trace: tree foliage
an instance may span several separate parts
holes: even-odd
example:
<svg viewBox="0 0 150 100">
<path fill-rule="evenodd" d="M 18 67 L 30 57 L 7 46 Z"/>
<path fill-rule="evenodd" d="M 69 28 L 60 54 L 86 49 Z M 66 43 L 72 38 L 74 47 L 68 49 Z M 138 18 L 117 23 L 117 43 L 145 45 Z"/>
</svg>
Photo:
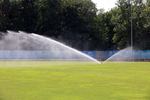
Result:
<svg viewBox="0 0 150 100">
<path fill-rule="evenodd" d="M 13 30 L 15 31 L 20 30 L 25 31 L 30 33 L 35 32 L 35 33 L 56 38 L 62 38 L 68 40 L 74 40 L 78 44 L 85 42 L 88 44 L 88 41 L 93 41 L 94 49 L 89 50 L 105 50 L 122 49 L 128 46 L 130 46 L 131 42 L 131 3 L 133 8 L 133 40 L 134 46 L 144 50 L 150 49 L 150 39 L 149 41 L 150 33 L 150 1 L 148 0 L 145 3 L 144 0 L 118 0 L 116 3 L 117 7 L 114 8 L 107 12 L 104 12 L 105 9 L 97 9 L 95 4 L 90 0 L 0 0 L 0 31 Z M 85 48 L 81 49 L 82 50 Z"/>
</svg>

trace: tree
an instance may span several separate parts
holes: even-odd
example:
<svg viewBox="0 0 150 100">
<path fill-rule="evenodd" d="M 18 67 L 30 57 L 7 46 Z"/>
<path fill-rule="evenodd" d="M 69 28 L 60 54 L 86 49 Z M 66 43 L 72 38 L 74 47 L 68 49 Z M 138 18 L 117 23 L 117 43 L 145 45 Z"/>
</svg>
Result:
<svg viewBox="0 0 150 100">
<path fill-rule="evenodd" d="M 0 3 L 0 30 L 3 31 L 8 30 L 6 29 L 10 27 L 9 21 L 10 21 L 8 16 L 9 16 L 10 7 L 10 3 L 9 0 L 1 0 Z"/>
<path fill-rule="evenodd" d="M 114 8 L 108 12 L 105 13 L 105 18 L 104 16 L 105 20 L 104 28 L 105 26 L 104 30 L 105 28 L 104 33 L 104 37 L 103 35 L 104 40 L 102 41 L 105 41 L 105 44 L 107 48 L 107 50 L 114 50 L 118 48 L 116 46 L 114 42 L 113 44 L 113 39 L 115 32 L 112 30 L 116 27 L 115 26 L 111 21 L 111 19 L 114 13 L 116 13 L 116 8 Z"/>
<path fill-rule="evenodd" d="M 131 29 L 130 26 L 131 28 L 131 24 L 130 15 L 131 17 L 130 8 L 131 10 L 130 6 L 131 8 L 130 0 L 118 0 L 117 4 L 118 8 L 114 9 L 116 13 L 113 13 L 113 15 L 111 21 L 115 26 L 113 30 L 115 33 L 113 38 L 113 42 L 116 43 L 117 43 L 117 47 L 119 47 L 116 49 L 120 49 L 124 48 L 130 44 L 130 38 L 131 34 L 130 36 Z"/>
<path fill-rule="evenodd" d="M 9 1 L 11 0 L 6 0 L 2 1 L 0 5 L 2 6 L 0 6 L 1 12 L 0 17 L 1 17 L 0 21 L 1 25 L 0 29 L 1 31 L 12 30 L 17 30 L 15 31 L 21 30 L 29 32 L 35 32 L 35 29 L 37 20 L 36 16 L 37 16 L 34 6 L 34 1 L 32 0 L 23 0 L 19 1 L 13 0 Z"/>
<path fill-rule="evenodd" d="M 65 34 L 68 36 L 67 34 L 69 34 L 79 39 L 87 40 L 89 38 L 89 34 L 92 34 L 93 28 L 92 30 L 93 26 L 93 23 L 94 19 L 96 16 L 96 12 L 97 10 L 94 3 L 89 0 L 74 0 L 66 2 L 66 7 L 63 12 L 64 19 L 63 22 L 64 29 L 66 32 Z"/>
<path fill-rule="evenodd" d="M 143 4 L 142 0 L 135 0 L 134 2 L 133 9 L 134 7 L 133 12 L 133 39 L 134 41 L 133 42 L 135 47 L 137 47 L 141 49 L 143 49 L 143 46 L 141 45 L 145 44 L 143 42 L 143 37 L 145 33 L 144 29 L 144 25 L 145 21 L 143 20 L 145 20 L 144 16 L 141 16 L 143 11 L 145 7 L 144 2 Z"/>
<path fill-rule="evenodd" d="M 19 20 L 22 27 L 21 26 L 21 30 L 29 32 L 36 32 L 37 18 L 38 14 L 37 13 L 37 7 L 36 9 L 35 4 L 36 0 L 22 0 L 21 3 L 20 15 L 18 16 L 18 20 Z"/>
<path fill-rule="evenodd" d="M 61 27 L 61 11 L 62 13 L 61 9 L 62 5 L 61 7 L 61 0 L 41 0 L 40 2 L 40 0 L 37 2 L 38 10 L 38 19 L 37 28 L 37 32 L 43 35 L 49 36 L 58 37 L 59 33 L 60 35 L 62 30 Z"/>
<path fill-rule="evenodd" d="M 141 48 L 145 50 L 146 50 L 150 49 L 150 44 L 149 46 L 150 42 L 149 38 L 150 36 L 150 16 L 149 18 L 150 12 L 150 7 L 148 6 L 146 6 L 144 10 L 143 8 L 143 12 L 142 10 L 140 17 L 142 20 L 142 22 L 141 22 L 143 26 L 143 30 L 141 34 L 140 41 L 141 39 L 141 43 L 139 44 L 141 44 Z"/>
</svg>

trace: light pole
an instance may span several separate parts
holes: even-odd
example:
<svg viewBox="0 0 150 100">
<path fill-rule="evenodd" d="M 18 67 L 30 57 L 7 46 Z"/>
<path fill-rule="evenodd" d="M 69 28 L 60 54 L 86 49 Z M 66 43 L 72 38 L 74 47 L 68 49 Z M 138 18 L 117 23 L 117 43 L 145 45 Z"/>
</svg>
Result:
<svg viewBox="0 0 150 100">
<path fill-rule="evenodd" d="M 132 6 L 132 0 L 131 1 L 131 58 L 133 58 L 133 33 L 132 20 L 132 9 L 133 11 Z"/>
</svg>

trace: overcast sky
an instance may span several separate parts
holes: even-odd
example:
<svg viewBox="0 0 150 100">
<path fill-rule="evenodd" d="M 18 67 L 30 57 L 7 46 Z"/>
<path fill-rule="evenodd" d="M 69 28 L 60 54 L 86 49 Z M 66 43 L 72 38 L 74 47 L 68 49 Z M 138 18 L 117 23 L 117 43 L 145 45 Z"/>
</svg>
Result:
<svg viewBox="0 0 150 100">
<path fill-rule="evenodd" d="M 100 9 L 102 8 L 105 9 L 105 12 L 111 10 L 111 8 L 115 7 L 116 6 L 115 3 L 119 0 L 91 0 L 95 3 L 96 3 L 97 8 Z"/>
</svg>

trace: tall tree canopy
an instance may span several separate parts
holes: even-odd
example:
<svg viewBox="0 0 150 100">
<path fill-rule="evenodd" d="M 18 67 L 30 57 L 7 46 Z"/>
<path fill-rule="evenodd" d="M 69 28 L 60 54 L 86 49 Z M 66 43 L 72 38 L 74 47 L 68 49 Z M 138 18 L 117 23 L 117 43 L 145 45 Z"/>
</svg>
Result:
<svg viewBox="0 0 150 100">
<path fill-rule="evenodd" d="M 117 7 L 111 9 L 110 11 L 104 12 L 105 9 L 97 9 L 95 4 L 90 0 L 0 0 L 0 31 L 12 30 L 16 31 L 20 30 L 25 31 L 30 33 L 34 32 L 39 34 L 56 38 L 62 38 L 71 41 L 76 41 L 73 43 L 78 45 L 80 50 L 112 50 L 121 49 L 125 48 L 131 44 L 131 3 L 132 1 L 133 13 L 133 45 L 141 49 L 146 50 L 150 49 L 150 39 L 149 41 L 150 33 L 150 0 L 143 1 L 145 0 L 118 0 L 116 3 Z M 89 45 L 88 48 L 84 48 L 83 45 Z"/>
</svg>

